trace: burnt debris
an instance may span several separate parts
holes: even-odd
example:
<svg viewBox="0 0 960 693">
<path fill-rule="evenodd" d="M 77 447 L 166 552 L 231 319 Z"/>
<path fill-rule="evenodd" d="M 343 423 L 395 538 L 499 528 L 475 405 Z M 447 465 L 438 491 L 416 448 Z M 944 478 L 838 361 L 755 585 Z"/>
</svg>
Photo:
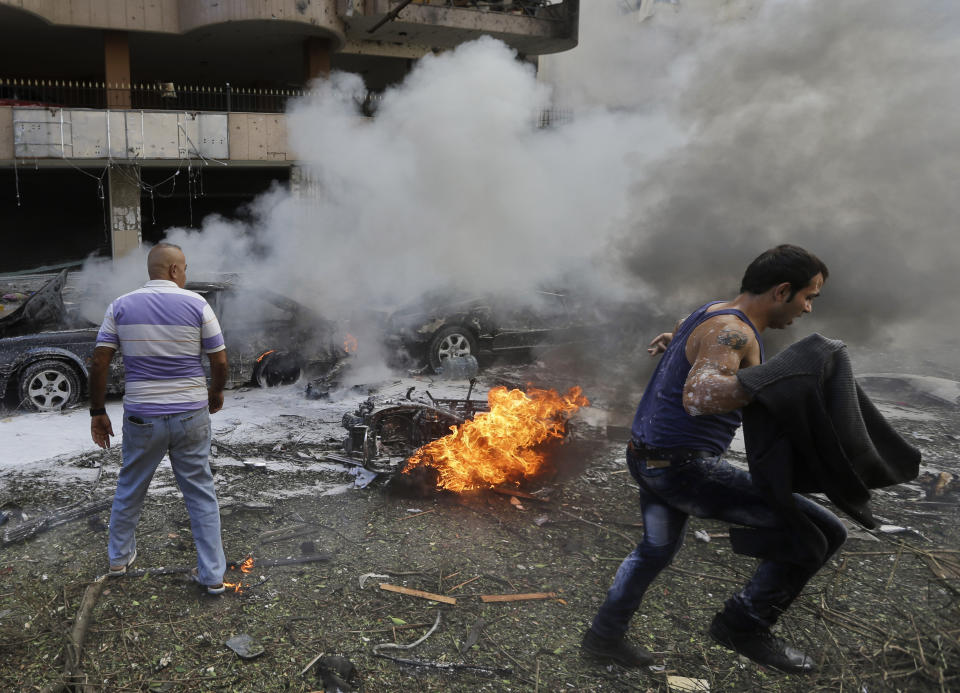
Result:
<svg viewBox="0 0 960 693">
<path fill-rule="evenodd" d="M 393 473 L 402 470 L 403 464 L 412 453 L 425 444 L 448 434 L 452 428 L 460 425 L 479 412 L 489 410 L 487 403 L 470 399 L 475 380 L 471 380 L 471 385 L 465 399 L 437 399 L 426 393 L 430 400 L 430 404 L 415 401 L 378 407 L 373 397 L 368 398 L 353 412 L 344 414 L 341 424 L 349 432 L 343 441 L 343 449 L 349 459 L 372 471 Z M 408 400 L 412 392 L 412 388 L 407 393 Z"/>
</svg>

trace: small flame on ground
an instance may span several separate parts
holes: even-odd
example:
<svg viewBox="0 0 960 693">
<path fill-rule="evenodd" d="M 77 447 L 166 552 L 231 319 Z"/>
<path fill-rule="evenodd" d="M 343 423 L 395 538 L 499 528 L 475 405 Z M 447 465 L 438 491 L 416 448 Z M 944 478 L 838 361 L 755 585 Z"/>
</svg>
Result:
<svg viewBox="0 0 960 693">
<path fill-rule="evenodd" d="M 526 393 L 501 387 L 492 388 L 487 395 L 491 411 L 478 414 L 473 419 L 451 429 L 451 434 L 423 446 L 408 460 L 404 474 L 421 465 L 434 468 L 438 473 L 437 487 L 457 492 L 490 487 L 534 476 L 541 468 L 545 457 L 534 448 L 548 439 L 563 437 L 568 418 L 582 407 L 590 405 L 579 387 L 573 387 L 563 396 L 556 391 L 532 388 Z"/>
<path fill-rule="evenodd" d="M 241 573 L 246 574 L 252 572 L 254 565 L 254 558 L 250 556 L 236 566 L 231 566 L 230 570 L 239 569 Z M 242 593 L 242 581 L 232 582 L 224 581 L 224 585 L 227 589 L 231 589 L 236 593 Z"/>
<path fill-rule="evenodd" d="M 261 362 L 266 356 L 270 354 L 275 352 L 277 350 L 269 350 L 260 355 L 256 360 L 257 363 Z"/>
<path fill-rule="evenodd" d="M 358 348 L 358 341 L 356 337 L 349 333 L 347 333 L 343 344 L 344 351 L 349 354 L 356 352 Z"/>
</svg>

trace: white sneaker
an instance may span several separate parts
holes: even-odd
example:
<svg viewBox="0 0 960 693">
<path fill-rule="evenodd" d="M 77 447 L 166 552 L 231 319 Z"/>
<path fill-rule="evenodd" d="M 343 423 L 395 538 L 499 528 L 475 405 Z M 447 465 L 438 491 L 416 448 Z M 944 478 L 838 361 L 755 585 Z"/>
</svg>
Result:
<svg viewBox="0 0 960 693">
<path fill-rule="evenodd" d="M 216 585 L 207 585 L 199 581 L 197 568 L 193 568 L 191 571 L 191 579 L 205 588 L 208 594 L 217 595 L 224 593 L 226 588 L 222 582 Z"/>
<path fill-rule="evenodd" d="M 133 564 L 137 556 L 136 548 L 125 564 L 118 566 L 111 565 L 107 574 L 109 577 L 117 577 L 126 574 L 129 566 Z"/>
</svg>

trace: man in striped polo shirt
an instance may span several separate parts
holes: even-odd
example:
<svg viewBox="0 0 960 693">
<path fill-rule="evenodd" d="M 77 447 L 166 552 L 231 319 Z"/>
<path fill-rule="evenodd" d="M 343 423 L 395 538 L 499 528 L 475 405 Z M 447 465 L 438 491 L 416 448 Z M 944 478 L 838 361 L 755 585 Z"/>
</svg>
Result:
<svg viewBox="0 0 960 693">
<path fill-rule="evenodd" d="M 192 576 L 212 594 L 222 593 L 226 563 L 222 543 L 219 509 L 208 459 L 211 442 L 210 415 L 221 409 L 228 368 L 225 347 L 218 320 L 204 297 L 185 289 L 186 259 L 177 245 L 160 242 L 148 255 L 149 280 L 142 288 L 115 299 L 108 308 L 97 338 L 90 375 L 91 434 L 96 445 L 109 449 L 113 428 L 104 406 L 108 365 L 118 347 L 121 352 L 125 371 L 125 386 L 121 468 L 111 512 L 108 547 L 111 576 L 123 575 L 136 557 L 135 531 L 149 484 L 162 458 L 167 454 L 187 507 L 199 562 Z M 210 361 L 211 379 L 208 387 L 201 359 L 204 352 Z"/>
</svg>

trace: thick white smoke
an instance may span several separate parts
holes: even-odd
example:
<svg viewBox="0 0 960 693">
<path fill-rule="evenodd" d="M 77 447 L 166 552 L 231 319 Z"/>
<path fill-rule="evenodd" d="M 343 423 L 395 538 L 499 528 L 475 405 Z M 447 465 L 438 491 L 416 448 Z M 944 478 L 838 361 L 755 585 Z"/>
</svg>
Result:
<svg viewBox="0 0 960 693">
<path fill-rule="evenodd" d="M 356 96 L 364 90 L 358 76 L 335 74 L 289 113 L 289 133 L 316 197 L 294 197 L 278 187 L 255 202 L 249 224 L 207 219 L 201 232 L 173 230 L 167 235 L 186 249 L 192 278 L 213 272 L 239 272 L 330 313 L 407 302 L 426 290 L 452 284 L 467 289 L 522 288 L 580 275 L 602 289 L 631 287 L 665 322 L 705 300 L 735 296 L 745 264 L 776 242 L 798 242 L 820 255 L 833 270 L 815 315 L 784 336 L 791 340 L 814 328 L 853 344 L 885 346 L 956 343 L 959 244 L 955 240 L 952 186 L 960 166 L 960 122 L 957 118 L 960 7 L 946 0 L 887 3 L 819 0 L 658 3 L 645 21 L 623 10 L 632 4 L 611 0 L 582 5 L 579 48 L 542 60 L 541 80 L 505 46 L 487 38 L 421 61 L 403 84 L 385 94 L 376 119 L 359 118 Z M 573 121 L 547 130 L 534 127 L 536 112 L 552 103 L 573 109 Z M 137 275 L 119 266 L 123 281 Z"/>
<path fill-rule="evenodd" d="M 238 273 L 329 312 L 409 302 L 428 290 L 452 286 L 470 291 L 529 288 L 572 276 L 607 289 L 614 269 L 609 243 L 630 213 L 630 193 L 644 161 L 661 146 L 644 139 L 638 119 L 601 109 L 554 130 L 536 128 L 537 117 L 550 103 L 549 89 L 536 79 L 535 69 L 498 41 L 484 38 L 446 54 L 422 59 L 403 84 L 383 95 L 375 120 L 360 117 L 356 97 L 365 90 L 358 75 L 338 74 L 316 84 L 313 93 L 289 112 L 290 145 L 301 161 L 311 194 L 297 197 L 277 188 L 254 203 L 249 224 L 208 218 L 200 232 L 172 229 L 166 238 L 185 247 L 191 279 L 219 272 Z M 140 255 L 120 264 L 143 264 Z M 119 271 L 125 281 L 132 273 Z"/>
</svg>

